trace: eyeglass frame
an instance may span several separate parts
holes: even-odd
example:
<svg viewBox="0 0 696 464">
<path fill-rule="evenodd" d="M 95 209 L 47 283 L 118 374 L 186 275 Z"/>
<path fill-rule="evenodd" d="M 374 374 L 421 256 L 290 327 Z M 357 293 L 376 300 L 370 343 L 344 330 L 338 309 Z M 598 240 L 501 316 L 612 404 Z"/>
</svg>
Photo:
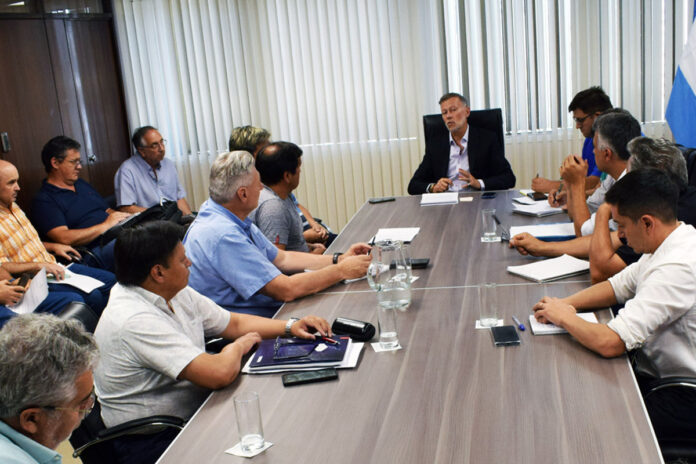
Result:
<svg viewBox="0 0 696 464">
<path fill-rule="evenodd" d="M 89 396 L 82 402 L 87 401 L 91 402 L 91 405 L 87 408 L 81 408 L 50 406 L 42 406 L 41 408 L 46 410 L 55 411 L 59 411 L 64 410 L 77 412 L 84 415 L 84 417 L 89 415 L 93 409 L 96 403 L 96 396 L 95 389 L 93 386 Z"/>
<path fill-rule="evenodd" d="M 139 148 L 142 148 L 154 150 L 160 148 L 165 148 L 167 144 L 167 140 L 163 138 L 161 140 L 157 142 L 153 142 L 152 144 L 148 145 L 144 145 Z"/>
<path fill-rule="evenodd" d="M 579 118 L 573 117 L 574 122 L 577 124 L 582 124 L 589 118 L 596 115 L 596 113 L 590 113 L 592 114 L 587 114 L 587 115 L 581 118 Z"/>
</svg>

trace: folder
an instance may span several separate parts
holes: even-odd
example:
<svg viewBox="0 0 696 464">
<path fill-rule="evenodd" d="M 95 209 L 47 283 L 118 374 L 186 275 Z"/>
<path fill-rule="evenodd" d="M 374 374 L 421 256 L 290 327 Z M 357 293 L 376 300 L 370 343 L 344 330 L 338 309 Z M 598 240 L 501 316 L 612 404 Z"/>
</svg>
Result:
<svg viewBox="0 0 696 464">
<path fill-rule="evenodd" d="M 336 336 L 332 338 L 340 343 L 335 345 L 319 340 L 307 340 L 296 338 L 290 338 L 286 339 L 281 337 L 274 339 L 263 340 L 252 357 L 249 367 L 250 372 L 262 372 L 268 370 L 276 370 L 281 369 L 285 370 L 302 369 L 309 367 L 335 367 L 341 363 L 351 342 L 350 336 Z"/>
<path fill-rule="evenodd" d="M 550 259 L 540 260 L 530 264 L 515 266 L 507 266 L 508 272 L 539 283 L 549 282 L 584 273 L 589 271 L 589 262 L 565 254 L 559 257 Z"/>
<path fill-rule="evenodd" d="M 558 241 L 569 240 L 575 237 L 575 230 L 572 222 L 568 222 L 566 223 L 559 223 L 532 225 L 510 227 L 510 231 L 511 237 L 521 233 L 526 232 L 539 239 L 545 241 Z"/>
</svg>

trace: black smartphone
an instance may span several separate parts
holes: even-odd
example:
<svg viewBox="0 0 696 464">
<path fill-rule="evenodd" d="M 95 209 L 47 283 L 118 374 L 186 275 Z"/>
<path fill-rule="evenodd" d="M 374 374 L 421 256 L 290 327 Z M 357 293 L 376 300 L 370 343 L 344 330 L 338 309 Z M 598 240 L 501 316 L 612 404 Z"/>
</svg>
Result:
<svg viewBox="0 0 696 464">
<path fill-rule="evenodd" d="M 526 195 L 536 201 L 546 200 L 548 197 L 548 195 L 544 193 L 538 192 L 531 192 Z"/>
<path fill-rule="evenodd" d="M 17 285 L 22 287 L 26 288 L 27 285 L 31 277 L 31 274 L 29 273 L 23 273 L 20 277 Z"/>
<path fill-rule="evenodd" d="M 491 332 L 493 336 L 495 346 L 502 346 L 519 345 L 521 342 L 517 331 L 514 325 L 507 325 L 505 326 L 491 327 Z"/>
<path fill-rule="evenodd" d="M 496 197 L 496 193 L 494 192 L 486 192 L 482 194 L 482 199 L 492 199 Z"/>
<path fill-rule="evenodd" d="M 335 368 L 327 368 L 313 371 L 305 371 L 287 374 L 282 375 L 282 380 L 285 387 L 304 384 L 308 383 L 319 382 L 337 379 L 338 375 Z"/>
<path fill-rule="evenodd" d="M 429 263 L 429 258 L 411 258 L 409 259 L 411 266 L 412 269 L 423 269 L 427 267 Z"/>
<path fill-rule="evenodd" d="M 395 197 L 381 197 L 377 198 L 370 198 L 368 201 L 369 203 L 374 204 L 386 202 L 395 201 Z"/>
</svg>

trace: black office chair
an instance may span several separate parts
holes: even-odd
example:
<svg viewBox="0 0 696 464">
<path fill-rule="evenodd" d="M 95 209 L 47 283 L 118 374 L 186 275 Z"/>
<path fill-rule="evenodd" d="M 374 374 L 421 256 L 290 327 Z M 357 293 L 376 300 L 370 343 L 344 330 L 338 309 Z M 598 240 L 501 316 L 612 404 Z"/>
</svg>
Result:
<svg viewBox="0 0 696 464">
<path fill-rule="evenodd" d="M 494 132 L 499 140 L 500 146 L 504 148 L 504 137 L 502 112 L 499 107 L 494 109 L 478 110 L 472 110 L 468 119 L 468 123 L 473 126 L 481 128 Z M 448 130 L 440 114 L 423 115 L 424 132 L 426 145 L 428 144 L 431 137 L 440 137 L 447 134 Z"/>
<path fill-rule="evenodd" d="M 73 457 L 82 459 L 83 464 L 117 464 L 116 450 L 112 445 L 112 440 L 125 435 L 133 434 L 154 433 L 168 428 L 183 429 L 185 421 L 175 416 L 159 415 L 133 420 L 110 428 L 106 428 L 101 418 L 101 409 L 98 401 L 96 401 L 93 409 L 68 439 L 74 448 Z"/>
<path fill-rule="evenodd" d="M 696 417 L 694 417 L 693 426 L 681 433 L 670 434 L 670 436 L 657 436 L 663 457 L 667 463 L 675 461 L 682 463 L 696 463 Z M 652 402 L 660 403 L 660 395 L 668 394 L 673 395 L 675 391 L 682 390 L 687 393 L 696 393 L 696 378 L 684 377 L 667 377 L 651 382 L 645 389 L 643 397 L 647 407 Z"/>
<path fill-rule="evenodd" d="M 98 322 L 98 316 L 88 305 L 82 302 L 74 301 L 70 303 L 57 314 L 58 317 L 65 320 L 70 319 L 75 319 L 81 321 L 88 333 L 94 333 Z"/>
<path fill-rule="evenodd" d="M 684 157 L 687 165 L 688 181 L 688 185 L 696 186 L 696 148 L 685 147 L 681 145 L 677 145 Z"/>
</svg>

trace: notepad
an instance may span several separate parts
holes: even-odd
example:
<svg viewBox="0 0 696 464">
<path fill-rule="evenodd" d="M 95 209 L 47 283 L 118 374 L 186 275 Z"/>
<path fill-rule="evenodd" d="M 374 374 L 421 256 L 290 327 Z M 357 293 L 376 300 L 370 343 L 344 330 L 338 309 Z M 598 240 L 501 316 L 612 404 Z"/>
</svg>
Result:
<svg viewBox="0 0 696 464">
<path fill-rule="evenodd" d="M 541 240 L 548 241 L 556 241 L 567 240 L 575 238 L 575 230 L 572 222 L 568 222 L 566 223 L 558 223 L 520 226 L 514 226 L 510 228 L 510 232 L 511 236 L 526 232 Z"/>
<path fill-rule="evenodd" d="M 442 205 L 457 204 L 459 200 L 458 199 L 459 192 L 444 192 L 442 193 L 430 193 L 422 194 L 420 205 L 422 206 L 437 205 Z"/>
<path fill-rule="evenodd" d="M 533 205 L 537 203 L 535 200 L 527 196 L 519 196 L 521 197 L 516 197 L 511 200 L 515 202 L 524 205 Z"/>
<path fill-rule="evenodd" d="M 410 227 L 406 228 L 379 228 L 373 239 L 375 243 L 386 240 L 399 241 L 406 243 L 411 242 L 420 231 L 420 227 Z"/>
<path fill-rule="evenodd" d="M 589 271 L 589 262 L 565 254 L 560 257 L 537 261 L 530 264 L 506 267 L 508 272 L 539 283 L 548 282 L 584 273 Z"/>
<path fill-rule="evenodd" d="M 539 217 L 543 217 L 551 215 L 559 214 L 564 212 L 562 208 L 558 208 L 550 206 L 547 201 L 539 201 L 532 204 L 527 204 L 521 205 L 513 204 L 513 213 L 532 216 Z"/>
<path fill-rule="evenodd" d="M 547 335 L 568 333 L 566 330 L 553 324 L 547 324 L 538 322 L 534 315 L 529 315 L 529 325 L 534 335 Z M 577 316 L 591 323 L 598 323 L 598 320 L 596 316 L 593 312 L 586 312 L 582 313 L 577 313 Z"/>
</svg>

